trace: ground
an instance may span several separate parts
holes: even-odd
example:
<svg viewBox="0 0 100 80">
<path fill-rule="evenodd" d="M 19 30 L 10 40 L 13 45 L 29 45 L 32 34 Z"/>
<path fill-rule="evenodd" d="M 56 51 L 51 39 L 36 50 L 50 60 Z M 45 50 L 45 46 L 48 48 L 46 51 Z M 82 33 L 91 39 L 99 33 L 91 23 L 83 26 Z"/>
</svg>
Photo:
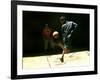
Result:
<svg viewBox="0 0 100 80">
<path fill-rule="evenodd" d="M 23 57 L 23 69 L 43 69 L 48 68 L 46 69 L 51 68 L 56 68 L 57 66 L 57 68 L 61 67 L 65 67 L 80 66 L 88 66 L 89 64 L 89 59 L 90 61 L 89 56 L 89 51 L 81 51 L 77 52 L 73 52 L 68 54 L 65 54 L 64 58 L 64 62 L 63 63 L 59 61 L 61 60 L 59 59 L 61 56 L 61 54 L 52 55 L 42 56 L 28 57 Z"/>
</svg>

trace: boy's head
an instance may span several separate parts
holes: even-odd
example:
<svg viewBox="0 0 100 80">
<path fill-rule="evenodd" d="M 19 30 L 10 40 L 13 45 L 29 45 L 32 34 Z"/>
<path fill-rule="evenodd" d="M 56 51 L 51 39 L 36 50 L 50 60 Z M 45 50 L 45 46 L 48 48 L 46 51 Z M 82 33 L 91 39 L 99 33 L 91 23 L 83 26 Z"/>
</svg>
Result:
<svg viewBox="0 0 100 80">
<path fill-rule="evenodd" d="M 63 24 L 65 23 L 65 16 L 61 16 L 60 19 L 60 23 Z"/>
</svg>

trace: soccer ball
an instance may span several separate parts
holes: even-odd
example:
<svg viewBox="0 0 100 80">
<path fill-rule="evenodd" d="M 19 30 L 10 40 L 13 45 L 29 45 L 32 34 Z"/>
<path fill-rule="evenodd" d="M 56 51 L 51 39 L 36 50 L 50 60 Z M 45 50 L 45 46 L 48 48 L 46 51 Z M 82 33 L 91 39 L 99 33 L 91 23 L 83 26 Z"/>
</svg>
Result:
<svg viewBox="0 0 100 80">
<path fill-rule="evenodd" d="M 58 31 L 54 31 L 53 34 L 53 36 L 56 40 L 59 36 L 59 32 Z"/>
</svg>

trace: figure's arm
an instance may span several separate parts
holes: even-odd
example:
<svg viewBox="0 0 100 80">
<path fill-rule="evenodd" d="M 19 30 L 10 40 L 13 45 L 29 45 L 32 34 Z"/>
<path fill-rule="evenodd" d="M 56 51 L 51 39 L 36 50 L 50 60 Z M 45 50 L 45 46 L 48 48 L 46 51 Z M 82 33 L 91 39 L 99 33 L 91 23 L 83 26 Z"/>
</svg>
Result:
<svg viewBox="0 0 100 80">
<path fill-rule="evenodd" d="M 73 31 L 77 26 L 78 25 L 74 22 L 72 22 Z"/>
</svg>

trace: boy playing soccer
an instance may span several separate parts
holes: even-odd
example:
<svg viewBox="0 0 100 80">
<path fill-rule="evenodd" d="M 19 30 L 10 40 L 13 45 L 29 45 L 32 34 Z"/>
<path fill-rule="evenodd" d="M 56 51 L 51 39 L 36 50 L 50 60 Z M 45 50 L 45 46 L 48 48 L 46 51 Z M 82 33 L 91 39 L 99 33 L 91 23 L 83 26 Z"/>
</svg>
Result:
<svg viewBox="0 0 100 80">
<path fill-rule="evenodd" d="M 65 20 L 65 17 L 63 16 L 60 17 L 60 23 L 61 23 L 61 26 L 60 29 L 61 29 L 62 41 L 64 43 L 62 44 L 61 42 L 58 43 L 58 46 L 60 46 L 63 49 L 62 55 L 60 59 L 61 62 L 64 62 L 64 54 L 69 52 L 69 46 L 70 46 L 70 38 L 71 38 L 71 34 L 72 34 L 72 32 L 75 30 L 76 27 L 77 27 L 77 24 L 74 22 L 73 21 L 67 21 L 67 20 Z M 55 36 L 53 32 L 53 36 L 54 36 L 54 38 L 57 38 L 57 34 Z M 59 32 L 58 32 L 58 35 L 59 35 Z M 54 32 L 56 32 L 54 31 Z"/>
</svg>

